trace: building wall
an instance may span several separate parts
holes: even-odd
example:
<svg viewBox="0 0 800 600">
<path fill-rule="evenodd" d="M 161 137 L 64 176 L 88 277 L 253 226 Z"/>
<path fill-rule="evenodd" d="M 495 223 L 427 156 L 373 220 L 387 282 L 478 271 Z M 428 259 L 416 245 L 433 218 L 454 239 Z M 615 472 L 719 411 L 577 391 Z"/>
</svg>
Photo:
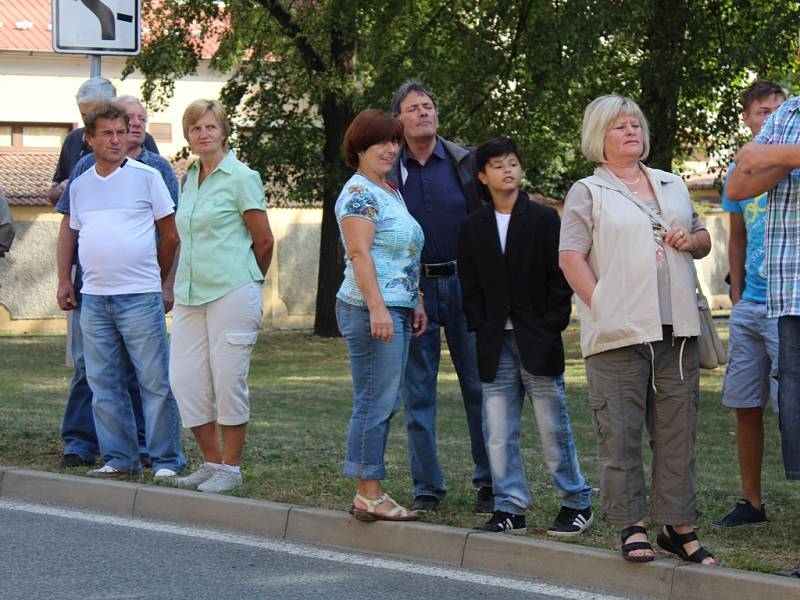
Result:
<svg viewBox="0 0 800 600">
<path fill-rule="evenodd" d="M 55 247 L 60 217 L 47 208 L 31 207 L 15 207 L 12 211 L 17 223 L 18 234 L 11 252 L 0 263 L 0 334 L 39 333 L 63 333 L 67 330 L 64 315 L 55 302 L 57 282 L 55 260 Z M 321 209 L 270 209 L 268 213 L 276 241 L 274 256 L 264 286 L 264 303 L 263 326 L 268 329 L 311 329 L 314 321 L 321 219 Z M 703 218 L 712 236 L 712 253 L 696 264 L 706 294 L 714 308 L 729 308 L 728 288 L 723 280 L 727 271 L 727 216 L 714 213 Z"/>
<path fill-rule="evenodd" d="M 82 124 L 75 100 L 77 89 L 89 76 L 90 59 L 84 56 L 8 51 L 0 51 L 0 90 L 3 90 L 0 114 L 0 121 L 44 123 L 72 123 L 78 126 Z M 161 154 L 172 156 L 185 144 L 181 124 L 181 117 L 184 109 L 191 101 L 202 98 L 218 98 L 221 89 L 225 82 L 225 77 L 209 69 L 205 60 L 199 67 L 197 75 L 189 76 L 175 82 L 175 92 L 167 107 L 156 111 L 150 110 L 149 123 L 170 123 L 172 127 L 172 143 L 158 141 Z M 103 56 L 102 61 L 102 75 L 113 82 L 119 94 L 139 96 L 143 77 L 139 72 L 135 72 L 123 81 L 120 77 L 125 63 L 125 57 Z"/>
</svg>

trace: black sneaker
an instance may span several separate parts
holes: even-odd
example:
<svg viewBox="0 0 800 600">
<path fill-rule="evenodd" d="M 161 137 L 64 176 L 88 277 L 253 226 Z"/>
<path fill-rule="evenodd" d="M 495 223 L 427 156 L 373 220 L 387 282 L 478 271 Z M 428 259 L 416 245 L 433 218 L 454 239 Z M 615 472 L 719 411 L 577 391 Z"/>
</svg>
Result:
<svg viewBox="0 0 800 600">
<path fill-rule="evenodd" d="M 525 519 L 525 515 L 518 515 L 502 511 L 495 511 L 485 525 L 475 528 L 482 531 L 500 533 L 508 533 L 516 535 L 523 535 L 527 532 Z"/>
<path fill-rule="evenodd" d="M 415 497 L 413 505 L 411 510 L 415 512 L 430 512 L 434 513 L 437 512 L 440 500 L 434 496 L 428 495 L 420 495 Z"/>
<path fill-rule="evenodd" d="M 76 453 L 68 453 L 63 456 L 59 466 L 62 468 L 72 468 L 84 466 L 91 466 L 95 464 L 95 460 L 93 459 L 89 460 L 85 459 L 80 455 Z"/>
<path fill-rule="evenodd" d="M 581 510 L 570 508 L 563 505 L 553 523 L 547 531 L 548 535 L 567 537 L 577 536 L 587 529 L 593 522 L 593 516 L 591 507 Z"/>
<path fill-rule="evenodd" d="M 765 506 L 762 502 L 760 509 L 756 509 L 747 499 L 740 499 L 732 510 L 719 520 L 712 523 L 712 526 L 718 528 L 733 527 L 747 524 L 756 525 L 762 525 L 766 524 L 768 520 L 766 516 Z"/>
<path fill-rule="evenodd" d="M 475 508 L 475 513 L 480 513 L 491 514 L 493 511 L 493 489 L 489 486 L 483 486 L 478 489 L 477 494 L 477 498 Z"/>
</svg>

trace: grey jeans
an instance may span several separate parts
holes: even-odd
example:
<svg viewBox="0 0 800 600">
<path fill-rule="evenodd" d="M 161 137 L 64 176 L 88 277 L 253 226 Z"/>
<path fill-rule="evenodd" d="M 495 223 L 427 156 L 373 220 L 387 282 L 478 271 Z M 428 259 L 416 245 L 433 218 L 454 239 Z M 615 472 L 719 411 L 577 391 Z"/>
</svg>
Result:
<svg viewBox="0 0 800 600">
<path fill-rule="evenodd" d="M 642 428 L 647 425 L 652 453 L 651 517 L 654 521 L 674 525 L 693 523 L 699 514 L 696 509 L 695 443 L 699 394 L 699 370 L 696 338 L 672 338 L 672 327 L 665 326 L 662 341 L 619 348 L 590 356 L 586 360 L 589 400 L 598 441 L 599 466 L 604 519 L 611 524 L 627 526 L 644 518 L 647 514 L 645 482 L 642 455 Z"/>
</svg>

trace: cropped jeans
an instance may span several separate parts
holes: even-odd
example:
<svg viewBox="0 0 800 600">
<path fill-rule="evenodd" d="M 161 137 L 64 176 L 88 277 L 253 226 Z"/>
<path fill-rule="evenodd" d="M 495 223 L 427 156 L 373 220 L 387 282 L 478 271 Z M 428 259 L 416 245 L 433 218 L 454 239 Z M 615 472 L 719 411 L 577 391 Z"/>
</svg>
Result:
<svg viewBox="0 0 800 600">
<path fill-rule="evenodd" d="M 411 332 L 412 309 L 387 306 L 393 322 L 393 339 L 389 342 L 377 340 L 371 336 L 369 309 L 336 300 L 336 314 L 338 326 L 347 344 L 351 366 L 354 402 L 349 425 L 343 473 L 346 476 L 369 480 L 381 480 L 385 478 L 384 456 L 389 429 L 389 421 L 400 405 Z"/>
</svg>

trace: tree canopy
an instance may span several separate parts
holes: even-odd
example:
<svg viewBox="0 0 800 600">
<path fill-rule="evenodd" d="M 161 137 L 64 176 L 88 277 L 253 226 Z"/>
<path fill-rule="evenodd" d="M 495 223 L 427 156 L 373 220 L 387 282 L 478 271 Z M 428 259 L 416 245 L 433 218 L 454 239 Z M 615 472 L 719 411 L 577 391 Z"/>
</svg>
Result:
<svg viewBox="0 0 800 600">
<path fill-rule="evenodd" d="M 302 201 L 323 201 L 323 222 L 315 332 L 325 335 L 336 334 L 332 302 L 342 276 L 333 206 L 347 174 L 340 151 L 344 132 L 355 114 L 364 108 L 387 108 L 394 89 L 407 78 L 419 77 L 438 95 L 441 135 L 471 145 L 498 134 L 516 137 L 531 186 L 541 193 L 558 196 L 591 169 L 578 152 L 583 109 L 595 96 L 616 91 L 637 100 L 651 123 L 651 165 L 669 169 L 675 158 L 698 146 L 718 155 L 733 147 L 739 126 L 738 92 L 754 76 L 775 76 L 784 84 L 793 82 L 800 2 L 725 0 L 239 0 L 162 0 L 144 4 L 145 19 L 151 29 L 142 53 L 128 64 L 145 74 L 144 98 L 155 106 L 170 99 L 173 80 L 196 72 L 204 42 L 212 36 L 220 41 L 210 65 L 231 76 L 222 98 L 241 128 L 232 143 L 242 158 L 261 173 L 271 192 Z"/>
</svg>

